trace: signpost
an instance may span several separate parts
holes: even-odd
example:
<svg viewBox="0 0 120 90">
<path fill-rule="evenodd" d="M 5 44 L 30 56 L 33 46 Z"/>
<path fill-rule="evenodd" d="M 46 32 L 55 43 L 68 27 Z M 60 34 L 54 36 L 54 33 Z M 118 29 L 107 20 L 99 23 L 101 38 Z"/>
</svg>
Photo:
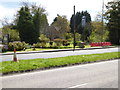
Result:
<svg viewBox="0 0 120 90">
<path fill-rule="evenodd" d="M 75 49 L 76 43 L 75 34 L 75 30 L 76 32 L 75 28 L 76 30 L 75 25 L 75 5 L 74 7 L 74 34 L 73 32 L 74 36 L 74 40 L 73 47 L 73 52 Z"/>
</svg>

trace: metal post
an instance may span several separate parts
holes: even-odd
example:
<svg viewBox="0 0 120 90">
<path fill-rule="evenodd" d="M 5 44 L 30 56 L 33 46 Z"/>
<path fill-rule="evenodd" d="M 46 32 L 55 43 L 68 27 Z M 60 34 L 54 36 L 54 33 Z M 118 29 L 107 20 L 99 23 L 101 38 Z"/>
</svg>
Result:
<svg viewBox="0 0 120 90">
<path fill-rule="evenodd" d="M 104 31 L 104 23 L 103 19 L 104 7 L 104 0 L 103 0 L 102 5 L 102 21 L 101 19 L 102 25 L 102 32 L 101 39 L 103 43 L 103 35 L 104 37 L 103 33 L 104 35 L 103 29 Z"/>
<path fill-rule="evenodd" d="M 74 34 L 73 32 L 74 36 L 74 42 L 73 46 L 73 50 L 74 52 L 76 43 L 75 34 L 75 5 L 74 8 Z"/>
</svg>

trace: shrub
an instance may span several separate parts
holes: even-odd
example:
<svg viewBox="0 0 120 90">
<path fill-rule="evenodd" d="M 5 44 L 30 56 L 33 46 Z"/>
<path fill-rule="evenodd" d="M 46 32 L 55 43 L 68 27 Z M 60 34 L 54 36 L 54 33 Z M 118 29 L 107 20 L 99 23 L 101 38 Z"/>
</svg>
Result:
<svg viewBox="0 0 120 90">
<path fill-rule="evenodd" d="M 63 41 L 64 40 L 57 38 L 59 39 L 54 39 L 54 43 L 55 42 L 57 46 L 61 46 Z"/>
<path fill-rule="evenodd" d="M 56 44 L 58 43 L 53 42 L 55 43 L 52 45 L 54 49 L 58 49 L 60 47 Z"/>
<path fill-rule="evenodd" d="M 17 30 L 12 29 L 5 27 L 7 28 L 3 28 L 2 33 L 4 35 L 5 35 L 9 34 L 9 41 L 11 42 L 15 41 L 19 41 L 20 39 L 19 34 Z"/>
<path fill-rule="evenodd" d="M 19 51 L 20 50 L 22 50 L 28 47 L 26 46 L 29 45 L 24 42 L 16 41 L 14 42 L 10 42 L 8 45 L 8 49 L 9 51 L 13 51 L 14 49 L 14 48 Z"/>
<path fill-rule="evenodd" d="M 43 42 L 41 43 L 40 43 L 42 48 L 48 47 L 45 45 L 47 44 Z"/>
<path fill-rule="evenodd" d="M 53 44 L 53 42 L 51 41 L 49 43 L 51 47 Z"/>
<path fill-rule="evenodd" d="M 49 42 L 49 38 L 48 38 L 43 34 L 41 34 L 39 38 L 39 39 L 41 43 L 45 43 Z"/>
<path fill-rule="evenodd" d="M 34 46 L 32 47 L 37 48 L 41 48 L 41 44 L 39 43 L 37 43 L 32 45 Z"/>
<path fill-rule="evenodd" d="M 63 40 L 63 46 L 67 46 L 71 44 L 70 43 L 69 44 L 67 40 Z"/>
<path fill-rule="evenodd" d="M 67 42 L 67 40 L 63 40 L 62 43 L 63 41 L 63 46 L 66 46 Z"/>
<path fill-rule="evenodd" d="M 47 47 L 47 43 L 43 42 L 39 43 L 33 44 L 33 47 L 36 48 L 43 48 Z"/>
</svg>

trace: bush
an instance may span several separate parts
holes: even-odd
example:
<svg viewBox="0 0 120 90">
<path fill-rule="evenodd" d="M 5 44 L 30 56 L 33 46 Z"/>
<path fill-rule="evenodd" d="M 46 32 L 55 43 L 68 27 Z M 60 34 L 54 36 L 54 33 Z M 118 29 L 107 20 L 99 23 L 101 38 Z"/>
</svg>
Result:
<svg viewBox="0 0 120 90">
<path fill-rule="evenodd" d="M 4 35 L 10 34 L 9 35 L 9 41 L 11 42 L 15 41 L 19 41 L 20 39 L 18 31 L 13 29 L 7 28 L 3 28 L 2 33 Z"/>
<path fill-rule="evenodd" d="M 61 46 L 63 41 L 62 39 L 54 39 L 54 43 L 55 42 L 57 46 Z"/>
<path fill-rule="evenodd" d="M 43 48 L 47 47 L 47 43 L 43 42 L 39 43 L 33 44 L 33 47 L 36 48 Z"/>
<path fill-rule="evenodd" d="M 67 46 L 71 44 L 70 43 L 69 44 L 67 40 L 63 40 L 63 46 Z"/>
<path fill-rule="evenodd" d="M 58 49 L 59 48 L 58 44 L 54 42 L 52 46 L 54 49 Z"/>
<path fill-rule="evenodd" d="M 32 47 L 37 48 L 41 48 L 41 44 L 39 43 L 37 43 L 32 45 L 34 46 Z"/>
<path fill-rule="evenodd" d="M 39 38 L 40 42 L 43 43 L 48 43 L 49 42 L 49 38 L 48 38 L 43 34 L 41 34 Z"/>
<path fill-rule="evenodd" d="M 8 45 L 8 49 L 9 51 L 13 51 L 14 49 L 14 48 L 19 51 L 24 49 L 27 48 L 28 44 L 24 43 L 26 42 L 14 41 L 16 42 L 10 42 Z"/>
<path fill-rule="evenodd" d="M 51 47 L 53 44 L 53 42 L 51 41 L 49 43 Z"/>
<path fill-rule="evenodd" d="M 40 43 L 42 48 L 46 48 L 46 46 L 47 48 L 46 43 L 42 42 L 43 43 Z"/>
</svg>

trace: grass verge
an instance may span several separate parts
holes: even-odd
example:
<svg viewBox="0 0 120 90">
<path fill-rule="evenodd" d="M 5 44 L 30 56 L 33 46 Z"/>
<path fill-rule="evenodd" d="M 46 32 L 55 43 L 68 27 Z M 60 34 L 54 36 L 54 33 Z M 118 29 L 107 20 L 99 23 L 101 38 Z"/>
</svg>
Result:
<svg viewBox="0 0 120 90">
<path fill-rule="evenodd" d="M 87 63 L 92 62 L 93 62 L 101 60 L 107 60 L 111 59 L 120 58 L 119 53 L 120 55 L 120 52 L 114 52 L 110 53 L 97 54 L 83 55 L 71 56 L 63 57 L 55 58 L 43 59 L 39 59 L 25 60 L 21 60 L 18 62 L 8 61 L 0 62 L 0 74 L 1 72 L 3 73 L 16 72 L 20 71 L 21 72 L 33 70 L 37 69 L 41 69 L 53 67 L 64 66 L 75 64 L 89 62 Z"/>
<path fill-rule="evenodd" d="M 38 51 L 49 50 L 53 50 L 62 49 L 60 50 L 65 49 L 72 49 L 73 47 L 73 45 L 68 45 L 70 46 L 61 46 L 57 48 L 52 47 L 54 48 L 50 47 L 52 48 L 35 48 L 35 50 L 32 49 L 34 48 L 27 49 L 24 51 L 25 50 L 17 51 L 18 52 L 25 52 L 34 51 Z M 91 48 L 90 45 L 85 45 L 85 48 Z M 5 53 L 13 53 L 13 51 L 5 51 L 7 52 L 2 52 Z M 80 49 L 79 46 L 76 46 L 76 49 Z"/>
</svg>

